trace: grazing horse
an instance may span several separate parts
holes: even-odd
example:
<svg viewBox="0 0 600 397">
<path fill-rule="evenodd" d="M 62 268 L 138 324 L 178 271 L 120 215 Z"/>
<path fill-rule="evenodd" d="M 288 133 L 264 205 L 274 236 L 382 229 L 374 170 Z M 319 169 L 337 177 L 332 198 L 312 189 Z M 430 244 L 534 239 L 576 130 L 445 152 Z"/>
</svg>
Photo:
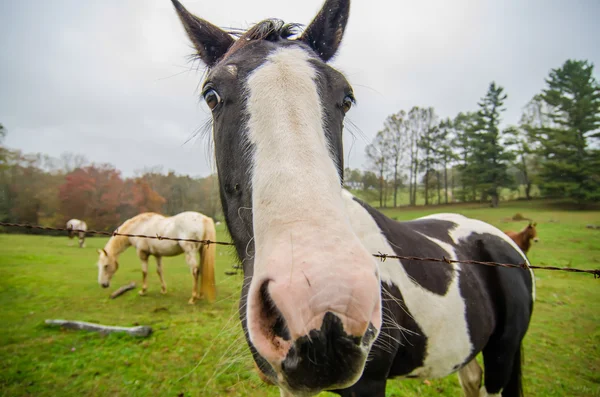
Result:
<svg viewBox="0 0 600 397">
<path fill-rule="evenodd" d="M 512 240 L 494 226 L 456 214 L 439 214 L 407 222 L 395 222 L 344 190 L 342 134 L 344 118 L 354 103 L 354 92 L 343 75 L 327 64 L 340 46 L 349 14 L 349 0 L 328 0 L 314 19 L 300 35 L 297 25 L 269 19 L 255 25 L 237 39 L 210 23 L 189 13 L 177 0 L 171 1 L 199 57 L 208 67 L 201 93 L 212 113 L 212 125 L 221 201 L 226 223 L 245 273 L 238 312 L 252 356 L 264 377 L 279 387 L 282 396 L 310 396 L 329 389 L 342 396 L 385 396 L 386 380 L 391 377 L 442 377 L 457 371 L 466 395 L 517 396 L 521 393 L 521 345 L 532 315 L 535 283 L 530 269 L 482 266 L 389 259 L 383 262 L 374 259 L 374 253 L 501 262 L 519 264 L 527 260 Z M 474 357 L 482 351 L 486 377 L 482 386 L 482 371 Z"/>
<path fill-rule="evenodd" d="M 536 227 L 537 223 L 530 223 L 521 231 L 519 232 L 507 231 L 504 232 L 520 247 L 523 252 L 527 254 L 531 246 L 531 241 L 536 242 L 536 244 L 539 240 L 537 236 L 537 232 Z"/>
<path fill-rule="evenodd" d="M 68 235 L 69 239 L 73 239 L 73 238 L 77 232 L 77 236 L 78 234 L 79 247 L 82 248 L 86 245 L 84 244 L 87 228 L 87 224 L 83 221 L 76 219 L 70 219 L 66 224 L 67 229 L 70 229 Z M 68 244 L 71 245 L 71 243 Z"/>
<path fill-rule="evenodd" d="M 105 288 L 109 287 L 111 278 L 118 269 L 118 256 L 130 246 L 134 246 L 142 265 L 143 281 L 142 289 L 138 294 L 145 295 L 147 288 L 148 258 L 152 255 L 156 257 L 157 271 L 161 284 L 161 291 L 164 295 L 168 291 L 162 273 L 162 256 L 175 256 L 185 253 L 186 261 L 190 267 L 193 278 L 192 296 L 189 301 L 190 305 L 205 295 L 210 302 L 214 301 L 216 296 L 215 279 L 214 271 L 216 244 L 205 244 L 189 241 L 177 241 L 161 239 L 153 239 L 116 235 L 111 237 L 103 249 L 98 249 L 98 283 Z M 214 223 L 211 218 L 196 212 L 184 212 L 171 217 L 167 217 L 154 213 L 142 213 L 126 221 L 117 229 L 119 233 L 126 234 L 157 236 L 196 240 L 216 240 L 216 233 Z M 199 295 L 198 293 L 198 280 L 201 275 L 202 280 Z M 196 253 L 201 254 L 199 262 Z"/>
</svg>

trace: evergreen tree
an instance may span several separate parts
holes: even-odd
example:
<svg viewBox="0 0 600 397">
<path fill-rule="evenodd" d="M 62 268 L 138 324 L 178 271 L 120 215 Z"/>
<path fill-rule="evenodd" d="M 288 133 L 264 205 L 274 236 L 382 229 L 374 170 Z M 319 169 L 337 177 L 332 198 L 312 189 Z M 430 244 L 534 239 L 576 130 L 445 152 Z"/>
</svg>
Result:
<svg viewBox="0 0 600 397">
<path fill-rule="evenodd" d="M 514 159 L 514 154 L 506 149 L 503 140 L 503 135 L 499 129 L 500 118 L 501 112 L 506 110 L 502 107 L 507 96 L 502 87 L 492 82 L 485 97 L 478 103 L 477 124 L 472 141 L 473 147 L 472 158 L 473 162 L 472 166 L 477 174 L 477 180 L 483 189 L 482 193 L 491 198 L 491 205 L 496 208 L 499 203 L 499 188 L 510 184 L 510 179 L 507 171 L 508 163 Z"/>
<path fill-rule="evenodd" d="M 477 177 L 478 177 L 476 168 L 472 159 L 474 155 L 473 145 L 472 141 L 476 130 L 477 114 L 472 112 L 464 113 L 460 112 L 452 122 L 452 126 L 454 133 L 454 138 L 452 142 L 455 149 L 454 154 L 458 160 L 457 170 L 460 174 L 461 192 L 461 200 L 464 202 L 470 200 L 474 201 L 476 199 Z"/>
<path fill-rule="evenodd" d="M 600 200 L 600 151 L 598 145 L 600 138 L 600 85 L 593 75 L 593 64 L 586 61 L 568 60 L 560 68 L 552 69 L 546 81 L 547 87 L 541 94 L 541 98 L 551 111 L 546 114 L 552 122 L 551 126 L 538 128 L 537 133 L 540 144 L 541 166 L 540 179 L 543 192 L 549 195 L 567 197 L 579 202 Z"/>
</svg>

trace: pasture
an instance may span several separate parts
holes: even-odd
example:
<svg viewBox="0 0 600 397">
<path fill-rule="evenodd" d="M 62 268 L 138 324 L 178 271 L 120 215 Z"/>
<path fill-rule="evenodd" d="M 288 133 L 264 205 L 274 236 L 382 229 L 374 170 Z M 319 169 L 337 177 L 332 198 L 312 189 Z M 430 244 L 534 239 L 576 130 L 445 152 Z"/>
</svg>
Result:
<svg viewBox="0 0 600 397">
<path fill-rule="evenodd" d="M 164 272 L 169 294 L 162 296 L 153 258 L 150 263 L 148 294 L 142 297 L 137 295 L 141 281 L 140 264 L 132 248 L 124 253 L 110 289 L 103 289 L 97 284 L 96 249 L 105 245 L 106 238 L 88 238 L 84 249 L 68 245 L 68 238 L 0 234 L 0 394 L 7 396 L 93 395 L 226 396 L 279 396 L 278 390 L 262 384 L 255 372 L 239 323 L 237 308 L 242 275 L 228 276 L 224 274 L 236 262 L 230 247 L 217 247 L 217 302 L 211 305 L 204 301 L 188 306 L 191 277 L 183 256 L 164 258 Z M 589 275 L 552 272 L 537 270 L 537 294 L 533 320 L 525 341 L 524 387 L 526 396 L 600 396 L 600 282 Z M 590 269 L 600 268 L 600 230 L 586 229 L 586 224 L 600 224 L 600 211 L 572 211 L 548 201 L 502 203 L 498 210 L 476 205 L 385 210 L 386 214 L 402 221 L 437 212 L 456 212 L 486 221 L 504 230 L 520 230 L 527 223 L 508 221 L 517 211 L 537 222 L 540 241 L 531 248 L 529 258 L 534 265 L 567 266 Z M 50 318 L 88 321 L 111 325 L 152 325 L 155 334 L 146 339 L 45 328 L 43 321 Z M 390 380 L 387 396 L 454 396 L 462 394 L 455 374 L 445 379 L 428 381 Z M 111 291 L 133 280 L 138 289 L 114 300 L 107 299 Z M 219 240 L 228 239 L 223 224 L 217 230 Z"/>
</svg>

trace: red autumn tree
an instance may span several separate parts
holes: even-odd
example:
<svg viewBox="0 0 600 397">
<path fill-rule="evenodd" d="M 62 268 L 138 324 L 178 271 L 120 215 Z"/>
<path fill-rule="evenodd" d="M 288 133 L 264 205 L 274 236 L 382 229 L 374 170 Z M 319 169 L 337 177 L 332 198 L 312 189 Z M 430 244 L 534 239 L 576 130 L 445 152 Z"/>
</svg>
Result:
<svg viewBox="0 0 600 397">
<path fill-rule="evenodd" d="M 149 182 L 142 178 L 137 178 L 133 185 L 133 206 L 137 209 L 138 213 L 147 212 L 154 212 L 161 213 L 166 200 L 166 199 L 153 189 Z"/>
<path fill-rule="evenodd" d="M 114 229 L 121 221 L 117 210 L 126 195 L 124 189 L 125 185 L 118 171 L 111 166 L 105 165 L 92 165 L 74 170 L 66 176 L 65 183 L 59 187 L 59 196 L 61 204 L 61 210 L 65 220 L 75 218 L 85 220 L 90 228 L 105 230 Z"/>
</svg>

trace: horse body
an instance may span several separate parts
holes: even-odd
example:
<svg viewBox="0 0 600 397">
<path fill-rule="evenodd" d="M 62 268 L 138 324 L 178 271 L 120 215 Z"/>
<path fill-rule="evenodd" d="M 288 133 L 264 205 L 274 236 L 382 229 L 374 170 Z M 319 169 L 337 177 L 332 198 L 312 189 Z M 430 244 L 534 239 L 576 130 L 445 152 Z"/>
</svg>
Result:
<svg viewBox="0 0 600 397">
<path fill-rule="evenodd" d="M 379 361 L 390 365 L 386 370 L 389 377 L 430 378 L 443 377 L 459 370 L 463 388 L 479 391 L 481 383 L 481 370 L 473 358 L 483 350 L 486 363 L 486 385 L 490 390 L 498 389 L 493 375 L 520 365 L 520 342 L 527 329 L 535 295 L 532 272 L 493 267 L 387 259 L 379 265 L 382 289 L 383 312 L 387 319 L 370 355 L 379 359 L 366 364 L 365 374 L 383 372 Z M 354 230 L 363 244 L 373 252 L 384 252 L 404 256 L 501 261 L 520 263 L 527 260 L 508 237 L 491 225 L 456 214 L 438 214 L 407 222 L 395 222 L 344 191 L 348 213 Z M 359 381 L 354 387 L 338 393 L 345 396 L 379 395 L 370 391 L 374 384 L 368 381 L 364 387 Z M 467 380 L 463 368 L 472 369 L 473 365 L 479 370 L 479 376 Z M 515 372 L 512 377 L 512 392 L 516 392 L 518 376 Z M 512 289 L 510 296 L 494 292 L 495 289 Z M 508 340 L 512 342 L 513 349 L 506 349 Z"/>
<path fill-rule="evenodd" d="M 534 300 L 534 280 L 529 270 L 419 261 L 377 260 L 371 255 L 378 252 L 411 256 L 522 263 L 525 258 L 509 237 L 486 223 L 451 214 L 441 214 L 407 222 L 394 222 L 342 189 L 343 165 L 342 133 L 344 118 L 355 100 L 352 88 L 343 75 L 326 64 L 335 54 L 342 39 L 349 13 L 349 0 L 327 0 L 321 10 L 300 36 L 293 40 L 294 27 L 272 19 L 257 24 L 236 40 L 221 29 L 189 13 L 177 0 L 172 0 L 185 29 L 208 70 L 201 92 L 213 115 L 213 134 L 221 200 L 225 219 L 244 271 L 239 311 L 248 346 L 263 377 L 280 388 L 282 396 L 311 396 L 323 390 L 333 390 L 343 396 L 384 396 L 387 377 L 441 377 L 458 370 L 462 388 L 469 397 L 480 394 L 481 370 L 474 357 L 483 352 L 486 380 L 480 395 L 518 396 L 521 391 L 521 343 L 528 326 Z"/>
<path fill-rule="evenodd" d="M 138 256 L 142 263 L 143 285 L 140 294 L 144 295 L 147 289 L 148 256 L 155 256 L 157 263 L 157 270 L 161 283 L 161 292 L 166 294 L 166 286 L 162 272 L 162 257 L 176 256 L 185 253 L 186 259 L 193 276 L 193 290 L 190 304 L 205 293 L 211 301 L 215 298 L 214 274 L 215 244 L 206 245 L 198 242 L 132 237 L 116 235 L 110 238 L 103 250 L 99 250 L 99 274 L 98 278 L 99 284 L 105 287 L 109 287 L 111 278 L 118 268 L 117 257 L 130 246 L 135 247 Z M 154 213 L 142 213 L 126 221 L 117 229 L 120 233 L 137 235 L 164 236 L 172 238 L 195 240 L 215 240 L 215 229 L 212 219 L 196 212 L 184 212 L 171 217 L 167 217 Z M 198 295 L 197 286 L 200 275 L 202 279 L 201 291 Z M 196 256 L 200 252 L 200 262 Z"/>
<path fill-rule="evenodd" d="M 87 229 L 87 225 L 84 221 L 76 219 L 70 219 L 66 224 L 67 229 L 78 230 L 77 232 L 69 231 L 68 236 L 71 240 L 75 235 L 77 233 L 79 243 L 79 247 L 82 248 L 85 246 L 85 238 Z"/>
</svg>

